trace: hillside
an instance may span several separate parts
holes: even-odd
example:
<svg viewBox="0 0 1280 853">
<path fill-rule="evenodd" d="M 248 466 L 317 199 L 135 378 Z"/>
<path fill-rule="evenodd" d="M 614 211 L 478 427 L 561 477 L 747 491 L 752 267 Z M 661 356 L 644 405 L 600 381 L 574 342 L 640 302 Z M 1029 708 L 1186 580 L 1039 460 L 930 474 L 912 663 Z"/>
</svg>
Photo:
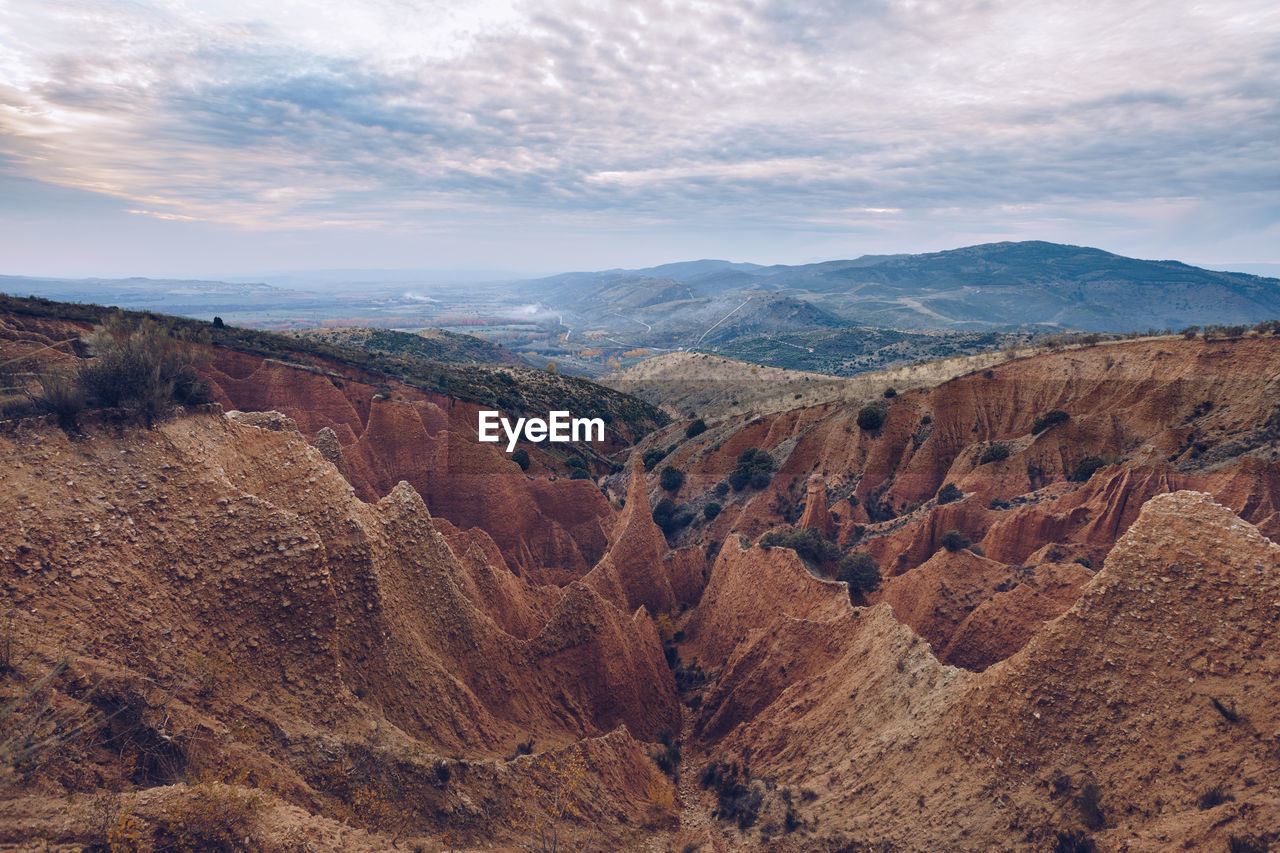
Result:
<svg viewBox="0 0 1280 853">
<path fill-rule="evenodd" d="M 788 370 L 702 353 L 671 353 L 657 356 L 596 380 L 602 384 L 647 401 L 675 415 L 717 417 L 750 413 L 762 414 L 805 408 L 826 403 L 880 397 L 889 387 L 897 391 L 931 387 L 956 376 L 1003 362 L 1009 357 L 1002 352 L 988 351 L 979 354 L 939 359 L 883 370 L 865 372 L 849 377 L 826 375 L 797 370 Z"/>
<path fill-rule="evenodd" d="M 539 826 L 584 850 L 845 853 L 849 851 L 1267 850 L 1280 823 L 1275 764 L 1277 649 L 1280 538 L 1280 336 L 1228 340 L 1155 339 L 1042 353 L 903 388 L 772 412 L 723 415 L 689 437 L 686 422 L 611 435 L 592 477 L 569 480 L 563 461 L 532 446 L 529 471 L 475 437 L 475 404 L 306 349 L 261 354 L 216 343 L 200 369 L 216 403 L 188 407 L 148 427 L 118 408 L 0 420 L 0 561 L 7 607 L 0 687 L 0 845 L 82 849 L 125 839 L 137 849 L 512 851 L 539 845 Z M 44 312 L 0 314 L 0 364 L 74 365 L 85 308 L 38 306 Z M 833 578 L 843 556 L 860 551 L 877 561 L 881 582 L 861 591 Z M 815 531 L 771 546 L 760 536 Z"/>
<path fill-rule="evenodd" d="M 437 329 L 423 329 L 411 333 L 377 328 L 323 328 L 292 331 L 290 335 L 346 348 L 355 348 L 388 355 L 405 356 L 431 361 L 480 364 L 507 364 L 527 366 L 523 360 L 503 347 L 473 336 Z"/>
<path fill-rule="evenodd" d="M 844 320 L 836 325 L 860 325 L 899 329 L 997 330 L 1056 329 L 1121 332 L 1192 325 L 1251 323 L 1280 316 L 1280 280 L 1204 269 L 1177 262 L 1132 259 L 1093 248 L 1029 241 L 986 244 L 920 255 L 881 255 L 795 266 L 759 266 L 713 261 L 669 265 L 661 268 L 668 281 L 664 292 L 679 293 L 681 298 L 741 299 L 760 290 L 803 300 Z M 584 310 L 582 300 L 593 294 L 608 294 L 646 281 L 655 270 L 578 273 L 536 282 L 546 288 L 550 305 L 593 317 L 607 310 L 608 301 Z M 659 317 L 665 296 L 656 293 L 644 310 Z M 785 331 L 806 331 L 798 322 Z"/>
</svg>

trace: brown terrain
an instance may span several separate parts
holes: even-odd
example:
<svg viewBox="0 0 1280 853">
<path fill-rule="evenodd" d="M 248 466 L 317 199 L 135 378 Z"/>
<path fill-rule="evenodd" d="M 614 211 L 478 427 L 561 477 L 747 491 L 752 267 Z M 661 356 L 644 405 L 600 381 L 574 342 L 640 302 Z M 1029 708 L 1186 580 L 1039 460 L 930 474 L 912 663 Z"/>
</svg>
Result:
<svg viewBox="0 0 1280 853">
<path fill-rule="evenodd" d="M 337 364 L 322 371 L 215 347 L 201 372 L 215 399 L 147 428 L 118 410 L 0 420 L 0 570 L 5 594 L 0 656 L 0 849 L 552 850 L 539 828 L 558 830 L 557 850 L 731 851 L 980 850 L 1262 850 L 1280 839 L 1280 571 L 1276 399 L 1280 338 L 1146 341 L 1023 358 L 890 398 L 846 399 L 760 416 L 729 416 L 689 440 L 683 423 L 608 450 L 623 469 L 599 481 L 568 479 L 558 460 L 533 446 L 527 474 L 499 449 L 475 441 L 475 405 Z M 884 582 L 864 599 L 787 548 L 758 546 L 760 534 L 799 525 L 879 561 Z M 0 360 L 74 364 L 79 327 L 62 321 L 0 315 Z M 766 486 L 715 492 L 748 447 L 768 451 L 777 469 Z M 664 536 L 649 507 L 667 496 L 695 520 Z M 886 413 L 881 428 L 861 430 L 857 412 L 870 401 Z M 674 495 L 657 486 L 665 465 L 686 473 Z M 1033 434 L 1036 418 L 1056 408 L 1069 417 Z M 671 451 L 646 474 L 640 456 L 655 447 Z M 973 541 L 950 551 L 940 543 L 951 529 Z M 939 506 L 935 494 L 948 482 L 963 495 Z M 982 462 L 994 443 L 1008 455 Z"/>
</svg>

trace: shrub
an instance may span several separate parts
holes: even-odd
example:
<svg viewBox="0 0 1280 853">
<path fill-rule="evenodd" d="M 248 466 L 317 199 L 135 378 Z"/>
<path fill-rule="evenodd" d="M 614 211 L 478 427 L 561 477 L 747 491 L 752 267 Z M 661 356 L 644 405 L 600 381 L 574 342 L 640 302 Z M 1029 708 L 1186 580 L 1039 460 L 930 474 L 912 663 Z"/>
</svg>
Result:
<svg viewBox="0 0 1280 853">
<path fill-rule="evenodd" d="M 865 406 L 859 412 L 857 418 L 857 424 L 861 430 L 869 432 L 879 429 L 883 424 L 885 416 L 882 410 L 874 406 Z"/>
<path fill-rule="evenodd" d="M 1010 449 L 1006 444 L 999 442 L 995 442 L 984 449 L 979 461 L 980 465 L 1002 460 L 1008 458 L 1010 454 Z"/>
<path fill-rule="evenodd" d="M 895 388 L 891 387 L 887 387 L 883 393 L 883 397 L 887 399 L 891 399 L 897 397 L 897 392 Z"/>
<path fill-rule="evenodd" d="M 865 551 L 854 551 L 847 554 L 841 559 L 836 579 L 848 583 L 850 598 L 858 594 L 864 594 L 872 592 L 878 588 L 882 579 L 878 564 L 871 554 Z"/>
<path fill-rule="evenodd" d="M 693 519 L 692 514 L 686 510 L 679 508 L 677 504 L 669 498 L 662 498 L 653 509 L 652 513 L 654 521 L 665 535 L 669 536 L 691 523 Z"/>
<path fill-rule="evenodd" d="M 1197 336 L 1200 330 L 1200 327 L 1196 325 L 1191 325 L 1181 330 L 1180 334 L 1187 340 L 1194 340 Z"/>
<path fill-rule="evenodd" d="M 690 423 L 685 430 L 685 434 L 686 438 L 693 438 L 703 433 L 708 429 L 704 419 L 698 418 Z"/>
<path fill-rule="evenodd" d="M 1096 853 L 1097 848 L 1092 840 L 1079 830 L 1061 831 L 1057 835 L 1053 849 L 1053 853 Z"/>
<path fill-rule="evenodd" d="M 722 509 L 722 505 L 714 501 L 705 505 L 703 509 L 704 518 L 709 521 L 715 519 L 720 513 Z"/>
<path fill-rule="evenodd" d="M 528 471 L 531 462 L 530 457 L 526 449 L 520 448 L 512 452 L 511 459 L 524 471 Z"/>
<path fill-rule="evenodd" d="M 70 422 L 74 415 L 83 410 L 87 404 L 86 391 L 76 375 L 66 371 L 52 370 L 41 375 L 41 384 L 42 388 L 41 401 L 45 409 L 54 414 L 65 424 Z"/>
<path fill-rule="evenodd" d="M 1085 482 L 1089 480 L 1097 470 L 1109 464 L 1107 460 L 1101 456 L 1090 456 L 1080 461 L 1068 479 L 1073 482 Z"/>
<path fill-rule="evenodd" d="M 1076 805 L 1079 810 L 1082 821 L 1089 829 L 1097 830 L 1105 827 L 1105 816 L 1100 806 L 1100 789 L 1096 784 L 1091 782 L 1082 789 L 1080 794 L 1076 799 Z"/>
<path fill-rule="evenodd" d="M 1200 796 L 1197 801 L 1197 806 L 1201 811 L 1210 809 L 1229 801 L 1234 801 L 1234 796 L 1226 791 L 1219 785 L 1210 789 Z"/>
<path fill-rule="evenodd" d="M 953 502 L 963 498 L 963 492 L 954 483 L 947 483 L 937 492 L 937 504 L 941 505 Z"/>
<path fill-rule="evenodd" d="M 645 452 L 642 456 L 642 462 L 646 471 L 650 471 L 658 461 L 661 461 L 667 454 L 666 450 L 656 448 Z"/>
<path fill-rule="evenodd" d="M 569 478 L 572 480 L 591 479 L 591 476 L 589 472 L 581 468 L 573 468 Z"/>
<path fill-rule="evenodd" d="M 953 529 L 948 531 L 943 534 L 940 540 L 941 546 L 950 552 L 957 552 L 968 547 L 972 544 L 970 539 L 958 530 Z"/>
<path fill-rule="evenodd" d="M 841 557 L 837 544 L 824 539 L 813 527 L 787 532 L 772 531 L 763 535 L 758 542 L 762 547 L 783 547 L 792 549 L 809 564 L 833 563 Z"/>
<path fill-rule="evenodd" d="M 676 492 L 683 484 L 685 477 L 682 472 L 670 466 L 665 466 L 660 473 L 659 482 L 660 486 L 665 490 L 671 492 Z"/>
<path fill-rule="evenodd" d="M 587 469 L 587 463 L 580 457 L 574 456 L 568 458 L 566 464 L 571 469 Z"/>
<path fill-rule="evenodd" d="M 237 784 L 243 782 L 243 774 L 227 783 L 208 777 L 188 788 L 185 794 L 171 801 L 165 806 L 162 821 L 166 835 L 172 839 L 172 848 L 181 851 L 230 850 L 239 848 L 248 833 L 248 829 L 263 806 L 263 795 L 257 791 L 246 792 Z"/>
<path fill-rule="evenodd" d="M 85 338 L 84 342 L 93 358 L 83 363 L 79 371 L 79 382 L 91 405 L 128 408 L 137 412 L 149 426 L 165 415 L 173 405 L 207 403 L 210 398 L 208 389 L 198 377 L 191 340 L 175 337 L 168 328 L 149 318 L 145 318 L 132 327 L 122 313 L 118 311 L 111 314 Z"/>
<path fill-rule="evenodd" d="M 1241 836 L 1231 835 L 1228 839 L 1228 853 L 1267 853 L 1269 845 L 1265 839 L 1254 836 Z"/>
<path fill-rule="evenodd" d="M 714 493 L 719 497 L 723 497 L 727 495 L 730 490 L 730 485 L 727 480 L 717 483 L 714 489 Z"/>
<path fill-rule="evenodd" d="M 1067 421 L 1070 417 L 1069 413 L 1061 409 L 1053 409 L 1035 418 L 1032 429 L 1032 434 L 1038 434 L 1059 423 Z"/>
<path fill-rule="evenodd" d="M 1079 556 L 1074 559 L 1074 562 L 1088 569 L 1092 570 L 1093 564 L 1090 558 L 1086 556 Z"/>
<path fill-rule="evenodd" d="M 768 453 L 752 446 L 743 451 L 739 455 L 736 466 L 727 479 L 729 483 L 735 491 L 741 491 L 747 487 L 756 488 L 762 488 L 768 484 L 772 478 L 774 467 L 774 460 Z"/>
</svg>

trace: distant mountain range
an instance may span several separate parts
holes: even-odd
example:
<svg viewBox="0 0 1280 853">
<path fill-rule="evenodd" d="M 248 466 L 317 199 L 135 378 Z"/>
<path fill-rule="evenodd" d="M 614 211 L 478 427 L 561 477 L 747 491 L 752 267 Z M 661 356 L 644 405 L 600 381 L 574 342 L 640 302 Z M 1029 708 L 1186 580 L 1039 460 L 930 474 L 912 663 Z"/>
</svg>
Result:
<svg viewBox="0 0 1280 853">
<path fill-rule="evenodd" d="M 821 311 L 798 319 L 814 323 L 810 328 L 856 325 L 914 329 L 989 330 L 1028 328 L 1120 331 L 1214 323 L 1231 324 L 1280 317 L 1280 280 L 1240 273 L 1209 270 L 1174 261 L 1138 260 L 1091 248 L 1031 241 L 994 243 L 920 255 L 876 255 L 797 266 L 769 266 L 714 260 L 692 261 L 642 269 L 565 274 L 524 283 L 531 293 L 554 307 L 574 310 L 586 320 L 604 320 L 611 311 L 628 310 L 635 321 L 665 328 L 663 338 L 685 337 L 702 322 L 703 309 L 713 303 L 738 304 L 751 297 L 766 314 L 797 299 Z"/>
</svg>

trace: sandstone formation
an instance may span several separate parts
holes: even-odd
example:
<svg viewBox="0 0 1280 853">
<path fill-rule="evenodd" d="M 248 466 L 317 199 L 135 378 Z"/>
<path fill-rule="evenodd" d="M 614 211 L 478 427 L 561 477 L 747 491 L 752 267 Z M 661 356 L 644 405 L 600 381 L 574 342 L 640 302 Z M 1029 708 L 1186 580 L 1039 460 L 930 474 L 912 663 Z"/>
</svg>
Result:
<svg viewBox="0 0 1280 853">
<path fill-rule="evenodd" d="M 989 368 L 926 390 L 716 421 L 691 440 L 680 423 L 612 456 L 629 467 L 598 483 L 565 478 L 555 456 L 535 452 L 527 472 L 475 435 L 476 406 L 317 357 L 286 361 L 216 347 L 204 372 L 219 403 L 187 410 L 149 430 L 117 410 L 0 419 L 0 628 L 0 845 L 76 849 L 106 845 L 109 827 L 134 826 L 152 848 L 174 847 L 200 804 L 258 803 L 231 844 L 257 850 L 518 850 L 534 844 L 541 792 L 560 792 L 572 805 L 558 824 L 574 849 L 650 851 L 1053 850 L 1066 840 L 1102 851 L 1263 849 L 1277 839 L 1280 645 L 1280 517 L 1274 377 L 1280 377 L 1280 341 L 1272 337 L 1219 343 L 1162 339 L 1052 353 Z M 859 608 L 825 562 L 757 542 L 763 532 L 810 527 L 839 551 L 867 550 L 884 578 Z M 0 355 L 34 365 L 76 365 L 83 323 L 0 316 Z M 677 494 L 690 521 L 665 535 L 654 520 L 642 455 L 653 448 L 687 476 Z M 775 468 L 767 486 L 719 487 L 749 447 L 768 452 Z M 870 401 L 886 411 L 880 428 L 861 430 L 857 412 Z"/>
</svg>

